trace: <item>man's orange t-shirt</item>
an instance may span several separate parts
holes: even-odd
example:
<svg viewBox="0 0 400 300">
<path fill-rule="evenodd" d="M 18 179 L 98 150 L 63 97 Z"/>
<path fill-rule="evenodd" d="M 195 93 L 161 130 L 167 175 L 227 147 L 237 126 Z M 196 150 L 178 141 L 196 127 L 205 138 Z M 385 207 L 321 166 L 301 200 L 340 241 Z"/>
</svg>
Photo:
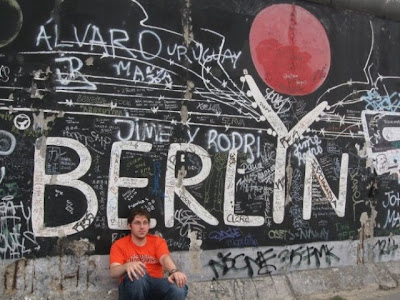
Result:
<svg viewBox="0 0 400 300">
<path fill-rule="evenodd" d="M 146 244 L 143 246 L 137 246 L 131 239 L 131 235 L 126 236 L 114 242 L 110 251 L 110 264 L 114 263 L 118 263 L 122 265 L 128 262 L 142 261 L 145 264 L 147 272 L 151 277 L 158 278 L 163 278 L 163 268 L 159 261 L 164 254 L 169 254 L 168 246 L 163 238 L 153 235 L 148 234 L 146 237 Z"/>
</svg>

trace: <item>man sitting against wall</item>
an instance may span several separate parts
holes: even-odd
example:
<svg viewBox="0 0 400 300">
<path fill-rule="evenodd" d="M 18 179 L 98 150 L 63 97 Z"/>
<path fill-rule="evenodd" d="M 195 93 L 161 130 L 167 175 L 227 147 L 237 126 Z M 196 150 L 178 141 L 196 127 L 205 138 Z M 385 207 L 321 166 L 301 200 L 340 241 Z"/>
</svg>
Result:
<svg viewBox="0 0 400 300">
<path fill-rule="evenodd" d="M 146 211 L 142 209 L 133 209 L 128 216 L 128 226 L 131 232 L 130 235 L 124 237 L 116 241 L 112 246 L 110 252 L 110 274 L 112 278 L 120 278 L 119 289 L 119 299 L 142 300 L 152 299 L 185 300 L 188 290 L 186 284 L 187 278 L 185 274 L 178 270 L 170 255 L 166 241 L 162 238 L 154 235 L 148 234 L 150 226 L 150 214 Z M 164 278 L 163 274 L 163 270 L 168 271 L 168 278 Z"/>
</svg>

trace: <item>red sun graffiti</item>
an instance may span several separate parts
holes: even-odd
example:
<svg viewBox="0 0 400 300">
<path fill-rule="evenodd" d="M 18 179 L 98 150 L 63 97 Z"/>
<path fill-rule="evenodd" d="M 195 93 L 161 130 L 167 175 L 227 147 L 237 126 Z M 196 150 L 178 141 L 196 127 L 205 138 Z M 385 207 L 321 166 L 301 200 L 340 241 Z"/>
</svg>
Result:
<svg viewBox="0 0 400 300">
<path fill-rule="evenodd" d="M 250 45 L 251 55 L 257 71 L 266 84 L 276 91 L 280 93 L 291 95 L 306 95 L 311 93 L 320 87 L 325 80 L 329 71 L 331 59 L 330 44 L 324 28 L 317 18 L 309 12 L 301 7 L 290 4 L 278 4 L 267 7 L 258 14 L 254 20 L 250 32 Z"/>
</svg>

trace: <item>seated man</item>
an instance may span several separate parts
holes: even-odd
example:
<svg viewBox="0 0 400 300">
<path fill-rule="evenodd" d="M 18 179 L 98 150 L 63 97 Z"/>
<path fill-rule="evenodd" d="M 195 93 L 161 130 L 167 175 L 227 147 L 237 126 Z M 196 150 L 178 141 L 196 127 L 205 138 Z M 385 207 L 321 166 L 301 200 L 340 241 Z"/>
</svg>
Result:
<svg viewBox="0 0 400 300">
<path fill-rule="evenodd" d="M 141 300 L 154 299 L 185 300 L 188 289 L 186 285 L 186 275 L 178 270 L 170 256 L 166 241 L 160 237 L 154 235 L 148 234 L 150 224 L 150 216 L 148 212 L 142 209 L 133 209 L 128 216 L 128 226 L 131 230 L 131 234 L 116 241 L 112 246 L 110 252 L 110 275 L 114 278 L 120 278 L 119 291 L 119 299 Z M 164 278 L 163 273 L 163 269 L 169 273 L 168 278 Z"/>
</svg>

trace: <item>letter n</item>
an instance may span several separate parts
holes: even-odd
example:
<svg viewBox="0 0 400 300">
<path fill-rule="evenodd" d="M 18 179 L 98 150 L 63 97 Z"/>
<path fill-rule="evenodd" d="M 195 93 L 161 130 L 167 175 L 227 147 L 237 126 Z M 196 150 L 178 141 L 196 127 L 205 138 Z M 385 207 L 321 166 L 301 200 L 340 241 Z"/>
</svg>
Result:
<svg viewBox="0 0 400 300">
<path fill-rule="evenodd" d="M 334 210 L 339 217 L 345 217 L 346 196 L 347 190 L 348 168 L 349 156 L 347 153 L 342 154 L 340 174 L 339 193 L 339 197 L 337 198 L 331 189 L 323 172 L 322 169 L 314 155 L 310 153 L 308 153 L 306 161 L 305 172 L 304 190 L 303 197 L 303 219 L 308 221 L 311 217 L 312 203 L 312 176 L 315 176 L 321 188 L 331 205 Z"/>
</svg>

